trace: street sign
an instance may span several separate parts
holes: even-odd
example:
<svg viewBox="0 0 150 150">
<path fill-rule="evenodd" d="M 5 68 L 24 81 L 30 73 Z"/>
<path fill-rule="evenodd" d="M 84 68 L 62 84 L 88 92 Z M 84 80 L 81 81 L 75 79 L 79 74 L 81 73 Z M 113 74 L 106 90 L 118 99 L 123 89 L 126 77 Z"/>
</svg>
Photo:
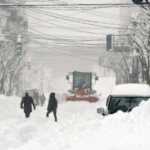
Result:
<svg viewBox="0 0 150 150">
<path fill-rule="evenodd" d="M 106 50 L 109 51 L 114 51 L 118 52 L 123 51 L 131 51 L 132 47 L 129 40 L 128 35 L 107 35 L 106 38 Z"/>
</svg>

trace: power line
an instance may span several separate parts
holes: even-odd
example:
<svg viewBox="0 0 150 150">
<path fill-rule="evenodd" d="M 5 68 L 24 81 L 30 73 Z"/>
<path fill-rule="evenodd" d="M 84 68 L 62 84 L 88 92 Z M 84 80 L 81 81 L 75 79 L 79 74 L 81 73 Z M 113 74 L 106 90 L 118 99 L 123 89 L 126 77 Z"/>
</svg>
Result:
<svg viewBox="0 0 150 150">
<path fill-rule="evenodd" d="M 42 11 L 37 11 L 37 9 L 36 12 L 41 13 L 45 15 L 52 16 L 50 17 L 58 18 L 64 20 L 72 21 L 73 22 L 80 23 L 84 24 L 89 25 L 100 27 L 108 28 L 121 29 L 123 28 L 121 28 L 108 26 L 93 24 L 89 23 L 88 24 L 89 20 L 81 19 L 73 18 L 60 15 L 49 12 L 48 14 L 46 13 L 42 13 L 45 11 L 40 12 Z M 55 24 L 50 22 L 49 21 L 44 21 L 49 23 L 51 24 Z M 38 18 L 34 17 L 30 15 L 28 16 L 30 16 L 37 19 L 42 20 L 40 19 Z M 35 11 L 35 10 L 31 10 L 31 11 Z M 41 21 L 43 21 L 45 20 L 43 20 Z M 94 22 L 93 20 L 92 22 Z"/>
<path fill-rule="evenodd" d="M 68 17 L 61 15 L 59 15 L 54 13 L 43 11 L 29 9 L 32 11 L 46 15 L 56 18 L 58 18 L 63 20 L 72 21 L 70 22 L 80 23 L 88 25 L 97 26 L 97 27 L 112 28 L 121 29 L 123 28 L 113 27 L 109 26 L 99 25 L 89 23 L 89 20 L 82 19 L 76 18 Z M 32 16 L 28 14 L 28 16 L 30 16 L 36 19 L 47 22 L 47 23 L 52 24 L 56 26 L 63 27 L 61 28 L 66 28 L 66 27 L 55 24 L 48 21 L 43 20 L 36 17 Z M 92 21 L 92 23 L 94 22 L 95 23 L 99 23 L 101 22 Z M 69 28 L 67 28 L 73 30 L 75 29 Z M 84 31 L 80 31 L 78 32 L 82 32 Z"/>
<path fill-rule="evenodd" d="M 66 39 L 56 38 L 57 37 L 51 36 L 51 37 L 54 37 L 56 41 L 56 39 L 58 40 L 58 39 L 62 41 L 67 41 L 68 42 L 69 41 L 69 42 L 73 42 L 77 44 L 85 44 L 85 43 L 77 43 L 73 41 L 67 40 Z M 50 36 L 50 35 L 44 34 L 44 35 Z M 34 31 L 38 32 L 35 29 Z M 33 30 L 32 28 L 29 29 Z M 42 33 L 43 34 L 43 33 Z M 91 44 L 90 44 L 91 45 Z M 94 45 L 95 45 L 95 44 Z"/>
<path fill-rule="evenodd" d="M 79 12 L 72 15 L 69 15 L 69 16 L 72 16 L 81 13 L 81 12 L 86 13 L 86 14 L 94 15 L 94 16 L 98 16 L 99 17 L 99 15 L 91 14 L 92 13 L 94 12 L 94 13 L 99 13 L 93 10 L 91 11 L 91 9 L 90 9 L 91 13 L 88 12 L 85 12 L 85 11 L 89 11 L 89 10 L 81 10 L 81 12 Z M 102 13 L 111 16 L 111 18 L 110 19 L 112 19 L 112 16 L 113 16 L 113 18 L 116 16 L 116 17 L 119 17 L 120 18 L 120 17 L 124 17 L 124 19 L 126 18 L 126 19 L 130 17 L 127 17 L 127 16 L 120 16 L 120 15 L 118 16 L 118 15 L 115 15 L 113 14 L 113 15 L 112 14 L 108 14 L 108 13 Z M 64 4 L 69 4 L 66 2 L 59 1 L 60 2 L 64 3 Z M 117 0 L 114 0 L 108 3 L 109 4 Z M 102 14 L 100 14 L 101 16 L 100 17 L 102 17 Z M 75 4 L 71 2 L 71 4 Z M 105 18 L 109 18 L 105 16 Z M 121 20 L 121 19 L 117 19 L 117 20 Z M 125 19 L 124 21 L 126 21 Z M 58 1 L 58 0 L 57 0 Z M 70 2 L 70 1 L 69 1 Z M 72 7 L 73 8 L 73 7 Z"/>
<path fill-rule="evenodd" d="M 66 53 L 55 50 L 52 49 L 52 51 L 54 51 L 68 56 L 73 57 L 80 59 L 84 60 L 82 59 L 86 60 L 91 61 L 93 61 L 96 62 L 94 61 L 98 62 L 95 60 L 93 60 L 80 57 L 75 56 L 68 54 L 66 54 Z M 37 43 L 37 44 L 42 45 L 45 47 L 49 48 L 51 48 L 42 43 L 38 42 Z M 37 42 L 35 41 L 34 41 L 35 43 Z M 36 51 L 31 51 L 34 52 Z M 40 51 L 39 53 L 41 53 Z"/>
<path fill-rule="evenodd" d="M 26 7 L 26 6 L 29 7 L 41 6 L 44 7 L 42 6 L 47 7 L 52 6 L 55 7 L 53 6 L 57 7 L 68 6 L 66 7 L 71 6 L 71 7 L 74 6 L 95 6 L 93 7 L 98 6 L 132 6 L 136 7 L 138 6 L 132 3 L 112 3 L 114 4 L 111 3 L 109 4 L 56 4 L 58 5 L 54 4 L 27 4 L 29 5 L 25 4 L 24 5 L 20 4 L 0 4 L 0 6 L 13 6 Z"/>
<path fill-rule="evenodd" d="M 85 10 L 81 10 L 81 12 L 78 12 L 78 13 L 74 14 L 73 15 L 75 15 L 80 13 L 83 12 L 83 13 L 90 14 L 91 15 L 91 13 L 95 12 L 94 13 L 99 13 L 93 10 L 91 11 L 91 13 L 88 12 L 85 12 Z M 108 13 L 102 13 L 107 15 L 110 15 L 113 16 L 114 19 L 114 16 L 116 16 L 116 15 L 108 14 Z M 108 3 L 111 3 L 117 0 L 116 0 L 113 1 Z M 94 15 L 99 17 L 98 15 Z M 125 16 L 121 16 L 121 17 L 125 17 Z M 86 10 L 86 11 L 89 11 L 89 10 Z M 101 17 L 102 17 L 102 14 L 101 14 Z M 65 4 L 67 4 L 66 2 Z M 72 5 L 73 3 L 71 3 Z M 112 19 L 112 17 L 110 19 Z M 92 14 L 93 15 L 93 14 Z M 71 16 L 72 16 L 72 15 Z M 105 16 L 106 17 L 106 16 Z M 120 16 L 119 17 L 120 17 Z M 108 18 L 108 17 L 107 18 Z M 126 18 L 127 18 L 127 17 Z M 125 20 L 124 20 L 125 21 Z"/>
<path fill-rule="evenodd" d="M 51 35 L 45 34 L 32 28 L 28 27 L 30 29 L 41 34 L 52 37 L 56 40 L 56 39 L 62 41 L 72 42 L 73 43 L 87 45 L 92 45 L 92 44 L 91 44 L 79 43 L 78 41 L 78 43 L 74 41 L 66 39 L 62 39 Z M 95 45 L 94 43 L 93 46 L 94 45 Z M 8 18 L 9 18 L 9 17 L 8 16 Z"/>
<path fill-rule="evenodd" d="M 28 14 L 28 16 L 30 16 L 37 19 L 44 21 L 46 21 L 32 16 Z M 35 30 L 31 28 L 29 28 L 32 30 Z M 53 23 L 47 22 L 51 24 Z M 76 29 L 72 29 L 70 30 L 74 30 Z M 84 31 L 80 31 L 78 32 L 82 32 Z M 57 26 L 59 26 L 58 24 Z M 23 11 L 23 13 L 24 13 L 24 12 Z M 81 19 L 80 18 L 80 20 L 81 20 Z M 56 25 L 56 24 L 55 23 L 55 25 Z"/>
</svg>

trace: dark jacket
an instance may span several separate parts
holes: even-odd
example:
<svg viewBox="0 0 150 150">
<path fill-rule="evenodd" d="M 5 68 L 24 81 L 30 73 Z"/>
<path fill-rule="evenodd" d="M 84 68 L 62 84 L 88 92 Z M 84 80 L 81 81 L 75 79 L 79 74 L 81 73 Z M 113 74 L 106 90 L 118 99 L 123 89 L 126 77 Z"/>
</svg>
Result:
<svg viewBox="0 0 150 150">
<path fill-rule="evenodd" d="M 55 97 L 55 93 L 51 93 L 50 96 L 50 97 L 47 110 L 50 111 L 56 110 L 58 106 L 58 103 Z"/>
<path fill-rule="evenodd" d="M 33 101 L 32 97 L 28 96 L 26 96 L 22 98 L 21 104 L 21 108 L 24 108 L 24 111 L 25 113 L 29 113 L 32 112 L 32 106 L 30 105 L 33 105 L 34 109 L 36 108 Z M 24 107 L 23 106 L 24 104 Z"/>
<path fill-rule="evenodd" d="M 34 97 L 33 97 L 35 101 L 36 105 L 39 105 L 39 97 L 38 93 L 34 92 Z"/>
<path fill-rule="evenodd" d="M 34 92 L 34 97 L 37 101 L 39 98 L 39 97 L 38 93 Z"/>
<path fill-rule="evenodd" d="M 44 103 L 46 99 L 44 95 L 41 95 L 40 98 L 41 104 L 45 104 Z"/>
<path fill-rule="evenodd" d="M 87 83 L 83 80 L 81 80 L 78 86 L 78 91 L 82 91 L 80 90 L 84 88 L 82 87 Z"/>
</svg>

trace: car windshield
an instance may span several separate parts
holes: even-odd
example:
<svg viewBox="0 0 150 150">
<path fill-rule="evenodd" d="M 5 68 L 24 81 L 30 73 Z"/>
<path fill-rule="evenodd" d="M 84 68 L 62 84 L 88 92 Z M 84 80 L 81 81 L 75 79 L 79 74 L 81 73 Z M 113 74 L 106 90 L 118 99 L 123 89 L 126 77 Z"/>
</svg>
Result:
<svg viewBox="0 0 150 150">
<path fill-rule="evenodd" d="M 119 110 L 123 110 L 121 111 L 126 112 L 130 109 L 131 111 L 133 107 L 134 109 L 134 107 L 139 106 L 139 105 L 142 100 L 146 101 L 150 98 L 148 97 L 112 97 L 110 101 L 110 103 L 108 107 L 108 113 L 111 114 L 115 113 Z"/>
</svg>

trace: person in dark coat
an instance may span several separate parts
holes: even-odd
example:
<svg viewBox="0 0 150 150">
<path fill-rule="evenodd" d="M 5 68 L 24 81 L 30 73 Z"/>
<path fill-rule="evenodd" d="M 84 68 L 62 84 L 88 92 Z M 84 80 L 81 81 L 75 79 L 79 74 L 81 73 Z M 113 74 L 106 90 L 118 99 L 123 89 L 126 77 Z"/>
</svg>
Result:
<svg viewBox="0 0 150 150">
<path fill-rule="evenodd" d="M 86 83 L 84 79 L 85 78 L 81 78 L 81 82 L 80 80 L 78 87 L 78 91 L 82 91 L 80 90 L 84 88 L 82 87 L 87 84 Z"/>
<path fill-rule="evenodd" d="M 42 93 L 41 97 L 40 95 L 41 106 L 45 105 L 44 104 L 46 99 L 44 93 Z"/>
<path fill-rule="evenodd" d="M 55 93 L 53 91 L 50 95 L 49 100 L 47 111 L 48 111 L 46 115 L 48 117 L 49 117 L 49 113 L 53 112 L 55 120 L 55 122 L 57 122 L 57 118 L 56 113 L 58 105 L 58 103 L 55 97 Z"/>
<path fill-rule="evenodd" d="M 33 94 L 34 94 L 34 98 L 36 102 L 35 106 L 36 104 L 36 106 L 39 105 L 39 97 L 38 93 L 34 91 Z"/>
<path fill-rule="evenodd" d="M 29 96 L 27 92 L 25 94 L 25 97 L 22 98 L 21 104 L 21 108 L 25 110 L 24 111 L 26 118 L 30 117 L 30 113 L 32 112 L 32 106 L 30 105 L 33 105 L 35 111 L 36 108 L 33 101 L 32 97 Z M 24 108 L 23 106 L 24 104 Z"/>
</svg>

